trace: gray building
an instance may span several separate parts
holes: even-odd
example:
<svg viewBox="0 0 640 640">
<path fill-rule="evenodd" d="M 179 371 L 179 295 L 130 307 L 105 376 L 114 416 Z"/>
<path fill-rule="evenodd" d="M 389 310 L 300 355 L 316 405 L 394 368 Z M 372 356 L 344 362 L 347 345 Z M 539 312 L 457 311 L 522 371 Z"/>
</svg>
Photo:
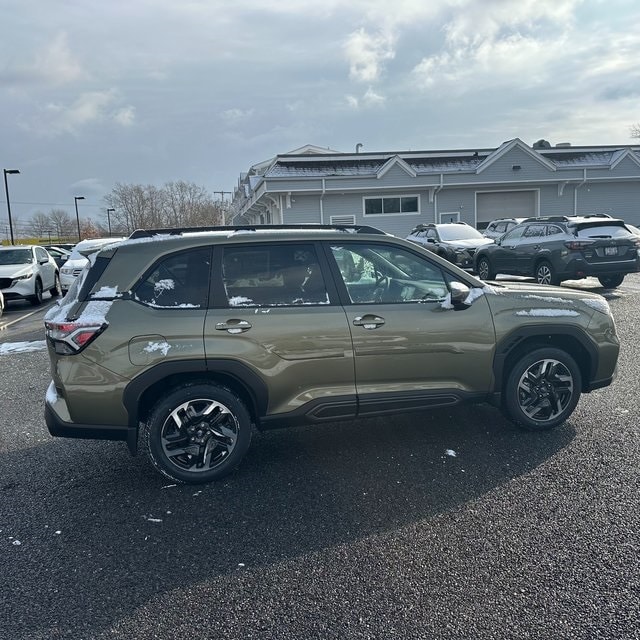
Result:
<svg viewBox="0 0 640 640">
<path fill-rule="evenodd" d="M 234 224 L 369 224 L 399 236 L 405 236 L 417 223 L 460 221 L 482 228 L 493 218 L 606 213 L 640 225 L 640 146 L 572 146 L 566 143 L 552 146 L 543 139 L 531 146 L 516 138 L 491 149 L 365 153 L 342 153 L 310 145 L 252 166 L 248 172 L 241 175 L 233 197 Z"/>
</svg>

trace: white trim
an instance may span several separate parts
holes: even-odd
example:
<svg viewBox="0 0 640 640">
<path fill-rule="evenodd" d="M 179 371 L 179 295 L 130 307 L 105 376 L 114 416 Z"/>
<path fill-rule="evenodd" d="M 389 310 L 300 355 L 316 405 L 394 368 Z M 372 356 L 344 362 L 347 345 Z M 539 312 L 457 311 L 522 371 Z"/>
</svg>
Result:
<svg viewBox="0 0 640 640">
<path fill-rule="evenodd" d="M 378 196 L 362 196 L 362 216 L 368 218 L 376 218 L 400 216 L 407 217 L 405 216 L 420 215 L 421 211 L 421 199 L 420 194 L 397 194 L 390 194 Z M 381 213 L 377 214 L 366 214 L 366 200 L 381 200 L 385 198 L 395 198 L 399 199 L 406 198 L 416 198 L 418 211 L 414 212 Z"/>
<path fill-rule="evenodd" d="M 449 222 L 460 222 L 460 211 L 452 211 L 450 212 L 443 212 L 439 214 L 438 215 L 439 219 L 439 223 L 443 224 L 443 216 L 456 216 L 456 220 L 454 221 L 446 221 Z"/>
<path fill-rule="evenodd" d="M 405 171 L 409 175 L 415 179 L 417 177 L 417 173 L 408 163 L 403 160 L 400 156 L 396 155 L 383 164 L 383 165 L 375 174 L 377 179 L 381 178 L 392 168 L 397 165 Z"/>
<path fill-rule="evenodd" d="M 638 159 L 636 154 L 629 149 L 627 149 L 617 157 L 610 165 L 610 170 L 612 170 L 621 162 L 626 158 L 630 158 L 634 164 L 640 166 L 640 160 Z M 591 169 L 594 168 L 590 166 L 587 168 Z"/>
<path fill-rule="evenodd" d="M 509 142 L 504 143 L 480 163 L 474 173 L 479 174 L 489 167 L 495 162 L 507 154 L 516 147 L 521 150 L 533 159 L 553 172 L 557 170 L 556 165 L 539 154 L 519 139 L 515 138 Z"/>
</svg>

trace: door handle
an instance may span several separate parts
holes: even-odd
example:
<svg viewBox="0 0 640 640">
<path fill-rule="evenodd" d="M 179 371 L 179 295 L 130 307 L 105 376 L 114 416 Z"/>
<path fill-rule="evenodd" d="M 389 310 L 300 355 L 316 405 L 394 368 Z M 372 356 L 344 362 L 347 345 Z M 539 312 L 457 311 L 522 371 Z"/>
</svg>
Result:
<svg viewBox="0 0 640 640">
<path fill-rule="evenodd" d="M 354 326 L 361 326 L 366 329 L 370 330 L 375 329 L 385 324 L 384 318 L 371 314 L 366 314 L 368 315 L 355 317 L 353 321 Z"/>
<path fill-rule="evenodd" d="M 236 334 L 245 332 L 252 328 L 252 325 L 248 321 L 236 319 L 230 319 L 229 321 L 216 323 L 215 329 L 219 331 L 226 331 L 231 334 Z"/>
</svg>

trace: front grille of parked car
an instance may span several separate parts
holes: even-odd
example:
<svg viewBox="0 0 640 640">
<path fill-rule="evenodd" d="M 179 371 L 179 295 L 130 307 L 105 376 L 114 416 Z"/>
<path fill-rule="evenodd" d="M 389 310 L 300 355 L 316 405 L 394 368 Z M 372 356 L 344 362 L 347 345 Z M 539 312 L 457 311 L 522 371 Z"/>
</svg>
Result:
<svg viewBox="0 0 640 640">
<path fill-rule="evenodd" d="M 10 287 L 14 279 L 10 278 L 0 278 L 0 289 L 2 289 Z"/>
<path fill-rule="evenodd" d="M 79 276 L 83 269 L 83 267 L 81 268 L 75 268 L 73 271 L 72 275 L 75 277 Z"/>
</svg>

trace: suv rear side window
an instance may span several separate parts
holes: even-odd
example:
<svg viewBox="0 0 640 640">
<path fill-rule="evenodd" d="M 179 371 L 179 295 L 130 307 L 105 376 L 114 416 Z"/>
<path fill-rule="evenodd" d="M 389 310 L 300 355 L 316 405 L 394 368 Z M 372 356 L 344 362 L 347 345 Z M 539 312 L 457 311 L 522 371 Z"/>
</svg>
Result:
<svg viewBox="0 0 640 640">
<path fill-rule="evenodd" d="M 329 298 L 315 249 L 312 245 L 286 244 L 225 247 L 223 255 L 223 280 L 229 307 L 286 306 L 312 304 L 329 304 Z"/>
<path fill-rule="evenodd" d="M 137 301 L 149 306 L 157 308 L 206 308 L 207 304 L 209 285 L 210 261 L 211 252 L 209 248 L 205 248 L 177 253 L 165 258 L 159 262 L 142 282 L 134 289 L 134 297 Z"/>
</svg>

